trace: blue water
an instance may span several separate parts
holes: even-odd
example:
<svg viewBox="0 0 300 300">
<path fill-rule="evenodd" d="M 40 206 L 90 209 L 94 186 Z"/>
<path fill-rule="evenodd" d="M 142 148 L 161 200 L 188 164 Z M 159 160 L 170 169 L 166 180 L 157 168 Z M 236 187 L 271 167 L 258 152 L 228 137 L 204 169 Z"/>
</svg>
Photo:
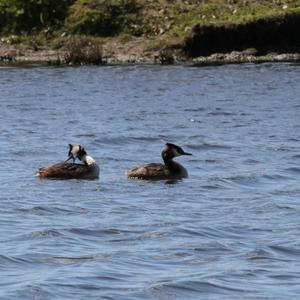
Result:
<svg viewBox="0 0 300 300">
<path fill-rule="evenodd" d="M 246 64 L 196 68 L 180 66 L 163 67 L 155 66 L 55 68 L 51 67 L 19 68 L 0 68 L 0 153 L 0 299 L 298 299 L 300 291 L 300 64 Z M 40 180 L 32 175 L 38 168 L 67 159 L 67 143 L 83 144 L 89 153 L 101 166 L 100 180 L 92 181 L 54 181 Z M 170 185 L 164 181 L 148 182 L 126 179 L 125 170 L 145 163 L 161 161 L 160 153 L 166 141 L 175 143 L 194 155 L 176 159 L 189 171 L 189 178 Z"/>
</svg>

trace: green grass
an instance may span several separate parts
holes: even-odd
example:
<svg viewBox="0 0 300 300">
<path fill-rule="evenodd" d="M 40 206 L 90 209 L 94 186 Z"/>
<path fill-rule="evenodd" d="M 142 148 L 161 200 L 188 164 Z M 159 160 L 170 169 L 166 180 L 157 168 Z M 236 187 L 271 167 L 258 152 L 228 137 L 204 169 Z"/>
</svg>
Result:
<svg viewBox="0 0 300 300">
<path fill-rule="evenodd" d="M 176 0 L 64 0 L 64 3 L 69 3 L 66 12 L 60 13 L 58 22 L 51 21 L 41 24 L 41 20 L 37 20 L 39 27 L 28 28 L 23 32 L 18 29 L 17 34 L 26 40 L 26 37 L 39 45 L 49 45 L 55 47 L 63 46 L 65 35 L 79 35 L 103 38 L 133 37 L 138 36 L 151 40 L 151 44 L 161 44 L 183 39 L 191 27 L 197 24 L 238 24 L 261 18 L 265 18 L 283 15 L 287 13 L 295 13 L 300 14 L 300 0 Z M 16 33 L 13 28 L 21 28 L 17 23 L 9 24 L 9 18 L 5 25 L 0 23 L 0 30 L 8 36 Z M 9 1 L 5 0 L 0 0 L 0 2 L 13 3 L 21 1 L 19 0 Z M 5 15 L 4 8 L 0 6 L 0 16 Z M 12 19 L 12 22 L 18 22 L 18 18 Z"/>
<path fill-rule="evenodd" d="M 172 14 L 174 21 L 174 26 L 170 29 L 169 34 L 173 35 L 182 36 L 188 28 L 190 28 L 199 23 L 204 25 L 213 24 L 219 25 L 234 24 L 239 24 L 255 20 L 255 19 L 279 16 L 288 13 L 300 13 L 300 0 L 292 1 L 266 1 L 268 0 L 260 1 L 251 0 L 245 1 L 237 0 L 227 1 L 213 0 L 211 1 L 188 1 L 192 4 L 188 6 L 178 5 L 173 8 Z M 201 4 L 196 5 L 197 2 Z"/>
</svg>

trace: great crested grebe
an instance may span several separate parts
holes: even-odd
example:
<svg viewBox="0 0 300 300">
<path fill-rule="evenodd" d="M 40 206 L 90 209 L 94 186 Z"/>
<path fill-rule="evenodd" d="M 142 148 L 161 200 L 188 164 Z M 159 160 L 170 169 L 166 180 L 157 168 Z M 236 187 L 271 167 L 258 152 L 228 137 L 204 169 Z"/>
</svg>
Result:
<svg viewBox="0 0 300 300">
<path fill-rule="evenodd" d="M 189 176 L 188 175 L 187 170 L 181 165 L 173 160 L 175 157 L 183 155 L 192 155 L 192 154 L 184 152 L 182 148 L 174 144 L 166 143 L 161 155 L 163 159 L 164 164 L 153 163 L 143 166 L 132 169 L 127 172 L 127 178 L 134 178 L 148 180 L 164 180 L 185 178 Z"/>
<path fill-rule="evenodd" d="M 62 163 L 58 163 L 45 168 L 40 168 L 35 175 L 41 178 L 56 179 L 96 179 L 99 177 L 99 173 L 100 169 L 95 160 L 90 156 L 88 156 L 84 148 L 80 146 L 75 146 L 78 151 L 74 151 L 74 156 L 69 156 L 68 160 Z M 77 158 L 85 164 L 67 163 L 67 161 L 74 157 Z M 71 148 L 69 152 L 70 155 Z"/>
</svg>

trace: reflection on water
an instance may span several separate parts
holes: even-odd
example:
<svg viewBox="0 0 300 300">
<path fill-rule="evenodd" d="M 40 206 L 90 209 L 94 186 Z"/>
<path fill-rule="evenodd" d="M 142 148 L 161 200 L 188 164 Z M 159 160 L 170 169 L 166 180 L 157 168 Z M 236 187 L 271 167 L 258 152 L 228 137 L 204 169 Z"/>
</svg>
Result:
<svg viewBox="0 0 300 300">
<path fill-rule="evenodd" d="M 1 252 L 0 257 L 1 299 L 197 299 L 289 299 L 299 297 L 300 262 L 299 215 L 300 180 L 299 65 L 289 64 L 250 64 L 199 68 L 154 66 L 57 68 L 10 68 L 0 69 L 1 148 L 0 227 Z M 68 143 L 82 144 L 101 165 L 100 181 L 55 181 L 39 180 L 32 176 L 37 168 L 66 159 Z M 194 156 L 176 158 L 188 171 L 191 177 L 169 184 L 163 181 L 148 182 L 126 179 L 125 170 L 149 162 L 160 162 L 163 141 L 177 143 Z"/>
</svg>

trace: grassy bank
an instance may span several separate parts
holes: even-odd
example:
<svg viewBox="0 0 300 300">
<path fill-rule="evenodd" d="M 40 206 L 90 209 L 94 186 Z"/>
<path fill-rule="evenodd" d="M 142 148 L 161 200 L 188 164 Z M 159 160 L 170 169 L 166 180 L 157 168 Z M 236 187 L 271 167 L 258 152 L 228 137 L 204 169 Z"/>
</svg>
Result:
<svg viewBox="0 0 300 300">
<path fill-rule="evenodd" d="M 0 0 L 0 30 L 3 43 L 27 46 L 37 50 L 42 47 L 53 49 L 65 49 L 76 36 L 78 40 L 83 36 L 85 41 L 90 39 L 93 44 L 114 45 L 106 48 L 111 52 L 122 51 L 127 52 L 126 47 L 136 42 L 136 53 L 142 53 L 163 49 L 171 45 L 183 45 L 183 49 L 189 45 L 186 41 L 190 36 L 199 33 L 199 28 L 231 28 L 257 22 L 259 20 L 283 20 L 288 16 L 300 16 L 300 0 L 177 0 L 64 0 L 38 0 L 34 1 L 12 0 Z M 197 47 L 206 47 L 200 40 L 195 39 L 189 43 L 193 46 L 192 57 L 205 52 L 197 51 Z M 217 38 L 222 36 L 222 30 L 220 34 L 212 35 Z M 233 40 L 235 35 L 227 34 Z M 218 52 L 218 45 L 212 50 Z M 224 50 L 232 50 L 231 46 Z M 257 27 L 257 32 L 262 29 Z M 246 45 L 251 47 L 251 43 Z M 189 50 L 184 52 L 189 54 Z"/>
</svg>

